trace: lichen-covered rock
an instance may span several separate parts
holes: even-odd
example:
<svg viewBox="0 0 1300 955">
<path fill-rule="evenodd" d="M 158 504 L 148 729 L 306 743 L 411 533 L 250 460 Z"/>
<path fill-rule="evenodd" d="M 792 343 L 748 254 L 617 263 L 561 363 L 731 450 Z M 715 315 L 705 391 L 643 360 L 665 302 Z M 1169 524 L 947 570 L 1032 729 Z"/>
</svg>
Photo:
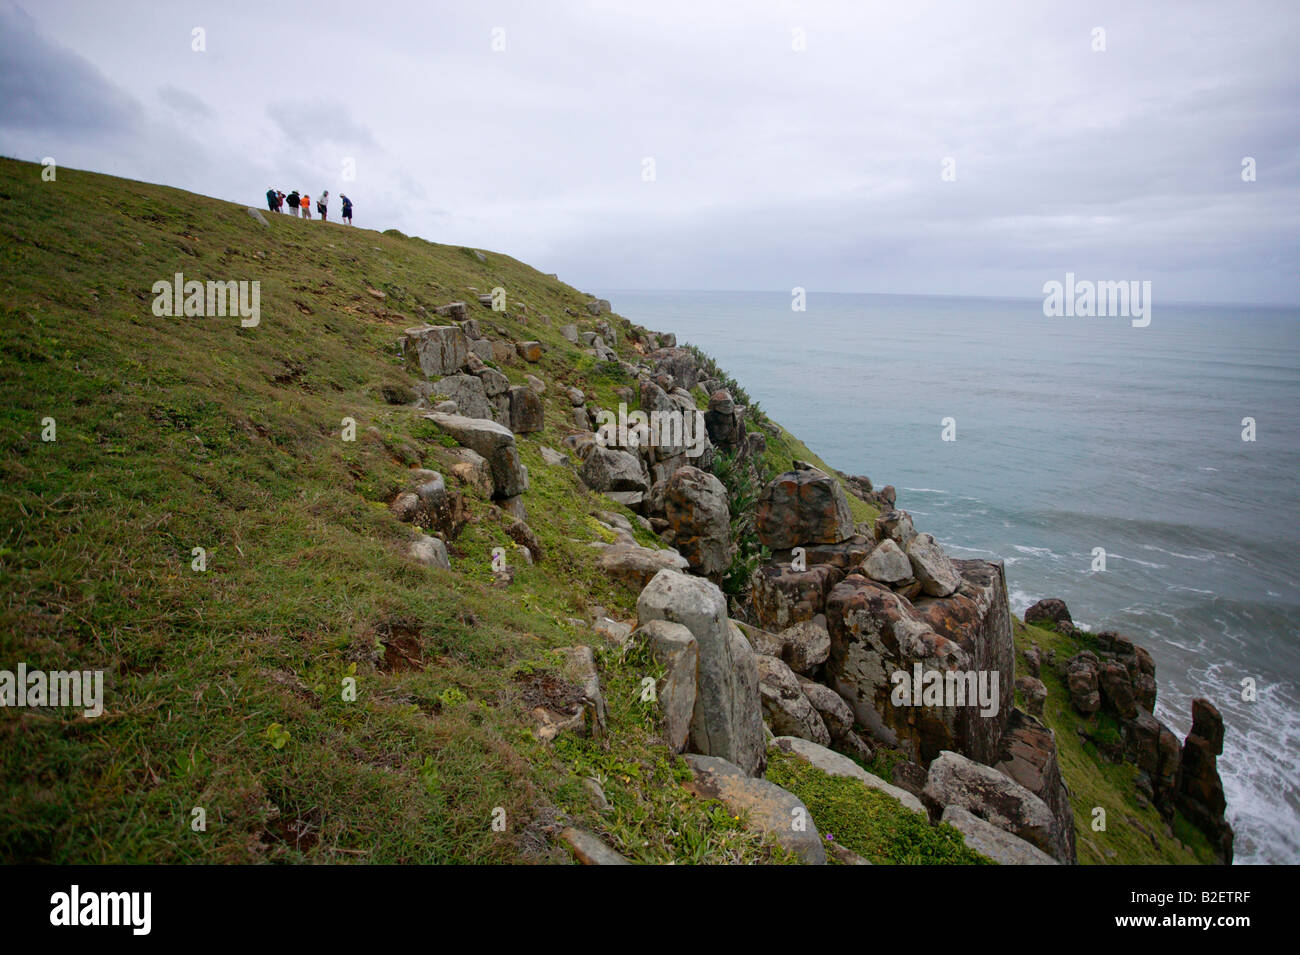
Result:
<svg viewBox="0 0 1300 955">
<path fill-rule="evenodd" d="M 665 739 L 673 753 L 681 753 L 687 745 L 697 691 L 698 643 L 689 629 L 683 625 L 663 620 L 651 620 L 637 628 L 629 638 L 633 643 L 647 643 L 653 657 L 663 669 L 664 674 L 656 683 L 656 697 L 662 718 Z"/>
<path fill-rule="evenodd" d="M 801 621 L 782 631 L 779 637 L 782 644 L 781 658 L 795 673 L 808 674 L 827 660 L 830 650 L 830 637 L 824 614 L 819 614 L 810 620 Z"/>
<path fill-rule="evenodd" d="M 814 565 L 801 572 L 785 564 L 770 564 L 758 567 L 752 579 L 752 599 L 757 622 L 762 628 L 778 633 L 799 622 L 812 619 L 825 611 L 828 594 L 844 575 L 839 569 L 829 564 Z"/>
<path fill-rule="evenodd" d="M 761 774 L 765 765 L 765 741 L 755 656 L 742 634 L 728 623 L 726 600 L 719 588 L 705 579 L 665 570 L 659 572 L 641 592 L 637 605 L 638 620 L 641 627 L 653 620 L 665 620 L 686 626 L 699 644 L 697 691 L 691 726 L 690 747 L 698 752 L 730 760 L 748 774 Z"/>
<path fill-rule="evenodd" d="M 920 583 L 925 594 L 934 597 L 945 597 L 956 592 L 961 584 L 961 579 L 952 563 L 932 536 L 928 534 L 919 534 L 907 545 L 906 552 L 911 564 L 913 574 Z"/>
<path fill-rule="evenodd" d="M 492 419 L 493 411 L 486 394 L 483 382 L 479 377 L 467 374 L 454 374 L 437 380 L 434 384 L 435 394 L 444 396 L 456 403 L 459 415 L 469 418 Z"/>
<path fill-rule="evenodd" d="M 510 416 L 510 428 L 517 434 L 538 432 L 544 429 L 544 406 L 540 396 L 534 389 L 526 386 L 513 386 L 508 389 Z"/>
<path fill-rule="evenodd" d="M 820 715 L 807 698 L 794 674 L 780 659 L 759 654 L 756 658 L 762 704 L 767 723 L 775 734 L 783 736 L 796 736 L 826 746 L 830 745 L 831 737 Z"/>
<path fill-rule="evenodd" d="M 1064 601 L 1058 598 L 1045 598 L 1038 601 L 1027 608 L 1024 614 L 1024 622 L 1031 625 L 1045 622 L 1054 625 L 1060 624 L 1073 629 L 1073 622 L 1068 609 Z"/>
<path fill-rule="evenodd" d="M 673 533 L 673 544 L 697 574 L 717 579 L 731 564 L 732 549 L 726 489 L 715 476 L 688 465 L 675 471 L 666 484 L 663 497 L 665 516 Z"/>
<path fill-rule="evenodd" d="M 999 757 L 994 767 L 1043 800 L 1053 815 L 1055 822 L 1051 837 L 1050 854 L 1061 863 L 1074 864 L 1076 860 L 1074 818 L 1067 787 L 1060 767 L 1054 732 L 1037 719 L 1017 709 L 1012 712 L 1010 721 L 1001 741 Z"/>
<path fill-rule="evenodd" d="M 902 510 L 889 510 L 879 515 L 876 520 L 874 526 L 877 541 L 892 540 L 905 552 L 908 546 L 916 534 L 910 514 Z"/>
<path fill-rule="evenodd" d="M 1055 819 L 1044 801 L 1003 773 L 951 751 L 943 751 L 930 765 L 924 795 L 925 800 L 938 815 L 944 807 L 957 805 L 990 823 L 1025 840 L 1048 854 L 1052 854 Z"/>
<path fill-rule="evenodd" d="M 470 448 L 486 459 L 492 477 L 494 498 L 503 499 L 512 498 L 525 492 L 528 487 L 527 471 L 520 461 L 515 442 L 515 436 L 509 429 L 490 420 L 468 418 L 463 416 L 432 413 L 423 416 L 466 447 Z"/>
<path fill-rule="evenodd" d="M 853 533 L 853 522 L 847 499 L 841 486 L 834 478 L 816 469 L 786 471 L 764 486 L 756 506 L 755 523 L 758 539 L 766 546 L 773 549 L 784 549 L 806 544 L 834 544 L 848 539 Z"/>
<path fill-rule="evenodd" d="M 891 586 L 901 584 L 911 579 L 913 575 L 912 564 L 906 553 L 891 539 L 887 538 L 878 544 L 862 565 L 862 571 L 868 578 Z"/>
<path fill-rule="evenodd" d="M 469 343 L 463 329 L 456 325 L 444 326 L 425 325 L 406 329 L 403 341 L 404 352 L 413 353 L 423 374 L 427 377 L 443 376 L 453 374 L 465 364 L 469 353 Z"/>
</svg>

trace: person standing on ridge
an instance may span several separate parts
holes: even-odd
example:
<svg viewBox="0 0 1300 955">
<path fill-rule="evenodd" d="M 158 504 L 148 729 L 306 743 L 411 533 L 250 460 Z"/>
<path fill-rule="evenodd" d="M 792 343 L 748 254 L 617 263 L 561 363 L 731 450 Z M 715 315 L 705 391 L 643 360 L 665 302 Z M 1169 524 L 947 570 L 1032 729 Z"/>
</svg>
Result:
<svg viewBox="0 0 1300 955">
<path fill-rule="evenodd" d="M 342 219 L 346 224 L 352 225 L 352 201 L 345 195 L 341 195 L 342 205 Z"/>
<path fill-rule="evenodd" d="M 328 202 L 329 194 L 328 190 L 323 192 L 323 193 L 317 204 L 317 210 L 322 221 L 327 221 Z"/>
<path fill-rule="evenodd" d="M 268 188 L 266 195 L 269 211 L 277 211 L 278 206 L 277 193 L 274 188 Z"/>
<path fill-rule="evenodd" d="M 296 218 L 299 214 L 299 207 L 300 197 L 296 189 L 288 195 L 287 199 L 292 215 Z"/>
<path fill-rule="evenodd" d="M 282 213 L 286 196 L 283 192 L 277 191 L 277 200 L 276 211 Z"/>
<path fill-rule="evenodd" d="M 311 214 L 310 197 L 305 193 L 300 196 L 300 207 L 303 219 L 311 219 Z"/>
</svg>

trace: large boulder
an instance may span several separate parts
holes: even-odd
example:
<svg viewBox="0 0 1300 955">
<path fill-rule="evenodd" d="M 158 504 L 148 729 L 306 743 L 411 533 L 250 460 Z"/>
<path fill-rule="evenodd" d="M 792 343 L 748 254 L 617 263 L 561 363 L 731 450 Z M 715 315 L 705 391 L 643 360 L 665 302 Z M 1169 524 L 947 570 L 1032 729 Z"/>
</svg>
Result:
<svg viewBox="0 0 1300 955">
<path fill-rule="evenodd" d="M 930 765 L 923 797 L 936 816 L 949 806 L 959 806 L 997 827 L 1013 834 L 1051 855 L 1054 841 L 1055 820 L 1050 809 L 1041 799 L 1006 775 L 991 767 L 976 762 L 954 752 L 944 750 Z"/>
<path fill-rule="evenodd" d="M 513 433 L 507 428 L 492 421 L 434 412 L 423 416 L 449 435 L 487 460 L 493 483 L 493 498 L 498 499 L 514 498 L 529 489 L 527 470 L 520 461 Z"/>
<path fill-rule="evenodd" d="M 510 428 L 517 434 L 537 432 L 544 429 L 544 406 L 540 395 L 533 389 L 527 386 L 512 386 L 508 390 Z"/>
<path fill-rule="evenodd" d="M 402 349 L 407 353 L 413 353 L 423 374 L 428 378 L 453 374 L 465 364 L 469 354 L 469 341 L 463 329 L 454 325 L 446 326 L 425 325 L 406 329 Z"/>
<path fill-rule="evenodd" d="M 1024 622 L 1031 625 L 1042 623 L 1047 623 L 1053 626 L 1061 626 L 1073 630 L 1073 622 L 1065 602 L 1059 598 L 1045 598 L 1036 602 L 1027 608 L 1024 614 Z"/>
<path fill-rule="evenodd" d="M 638 597 L 637 614 L 641 627 L 653 620 L 665 620 L 686 626 L 699 645 L 697 692 L 691 725 L 690 746 L 698 752 L 730 760 L 750 775 L 761 774 L 765 766 L 765 740 L 756 659 L 745 637 L 728 621 L 726 599 L 718 587 L 705 579 L 663 569 L 651 581 Z"/>
<path fill-rule="evenodd" d="M 795 570 L 789 564 L 768 564 L 757 568 L 751 581 L 754 613 L 760 627 L 778 633 L 801 621 L 810 620 L 825 611 L 827 598 L 831 590 L 843 577 L 842 571 L 830 564 L 813 565 L 802 571 Z"/>
<path fill-rule="evenodd" d="M 890 538 L 879 543 L 862 564 L 862 571 L 868 578 L 895 587 L 908 581 L 913 577 L 912 563 L 906 553 Z"/>
<path fill-rule="evenodd" d="M 675 471 L 666 484 L 663 498 L 666 518 L 673 533 L 673 544 L 697 574 L 716 579 L 729 567 L 732 555 L 729 514 L 725 487 L 715 476 L 688 465 Z"/>
<path fill-rule="evenodd" d="M 639 589 L 644 588 L 660 570 L 686 571 L 690 565 L 676 550 L 645 548 L 634 543 L 620 542 L 605 547 L 597 560 L 597 566 L 610 577 Z"/>
<path fill-rule="evenodd" d="M 925 594 L 934 597 L 946 597 L 956 592 L 961 585 L 961 578 L 950 560 L 932 536 L 928 534 L 919 534 L 908 543 L 906 551 L 912 567 L 913 574 L 920 583 Z"/>
<path fill-rule="evenodd" d="M 805 544 L 833 544 L 847 540 L 853 533 L 853 520 L 843 489 L 834 478 L 815 468 L 789 471 L 779 475 L 765 486 L 756 504 L 755 521 L 758 538 L 766 546 L 773 549 L 790 548 Z"/>
<path fill-rule="evenodd" d="M 1066 663 L 1066 683 L 1072 705 L 1079 714 L 1089 716 L 1097 712 L 1101 705 L 1100 685 L 1099 678 L 1100 662 L 1094 653 L 1085 650 L 1078 653 Z"/>
<path fill-rule="evenodd" d="M 781 657 L 791 670 L 800 674 L 810 674 L 828 659 L 830 650 L 830 637 L 824 614 L 818 614 L 814 618 L 796 623 L 779 634 L 782 645 Z"/>
<path fill-rule="evenodd" d="M 596 491 L 622 491 L 643 492 L 648 490 L 648 479 L 642 460 L 630 452 L 595 444 L 585 446 L 579 475 L 589 488 Z"/>
<path fill-rule="evenodd" d="M 890 510 L 884 512 L 877 517 L 874 523 L 874 531 L 878 541 L 891 540 L 906 552 L 907 547 L 916 536 L 916 534 L 910 514 L 902 510 Z"/>
<path fill-rule="evenodd" d="M 967 847 L 972 850 L 1001 865 L 1055 865 L 1059 863 L 1049 855 L 1030 843 L 995 826 L 958 805 L 949 805 L 944 810 L 940 821 L 952 826 L 960 832 Z"/>
<path fill-rule="evenodd" d="M 806 697 L 794 673 L 780 660 L 772 656 L 757 655 L 756 659 L 763 710 L 768 724 L 776 735 L 795 736 L 829 747 L 831 737 L 820 715 Z"/>
<path fill-rule="evenodd" d="M 796 796 L 768 781 L 750 776 L 739 767 L 724 759 L 706 756 L 690 755 L 685 758 L 695 776 L 688 788 L 703 798 L 719 800 L 734 815 L 744 814 L 752 829 L 772 836 L 776 842 L 809 864 L 826 864 L 826 858 L 822 840 L 807 808 Z"/>
<path fill-rule="evenodd" d="M 690 391 L 698 382 L 698 369 L 696 357 L 687 348 L 660 348 L 648 355 L 657 373 L 671 376 L 672 385 Z"/>
<path fill-rule="evenodd" d="M 697 692 L 698 643 L 689 629 L 683 625 L 663 620 L 650 620 L 633 632 L 629 639 L 635 643 L 647 645 L 653 657 L 663 668 L 664 674 L 656 683 L 656 697 L 662 717 L 665 740 L 673 752 L 681 753 L 687 745 Z"/>
</svg>

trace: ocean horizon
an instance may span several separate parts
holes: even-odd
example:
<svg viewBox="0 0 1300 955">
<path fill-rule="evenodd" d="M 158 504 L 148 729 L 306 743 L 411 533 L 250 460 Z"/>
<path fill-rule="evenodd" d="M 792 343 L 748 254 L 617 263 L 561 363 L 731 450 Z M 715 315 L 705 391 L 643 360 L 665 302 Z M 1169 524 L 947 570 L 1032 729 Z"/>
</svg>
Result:
<svg viewBox="0 0 1300 955">
<path fill-rule="evenodd" d="M 1222 710 L 1227 731 L 1221 770 L 1240 863 L 1300 863 L 1300 789 L 1288 768 L 1300 764 L 1300 575 L 1294 555 L 1294 528 L 1300 512 L 1295 476 L 1300 466 L 1300 308 L 1262 304 L 1154 302 L 1146 328 L 1125 317 L 1048 318 L 1041 298 L 996 298 L 808 291 L 805 311 L 793 311 L 790 292 L 605 290 L 597 292 L 634 323 L 669 331 L 713 356 L 764 410 L 837 469 L 897 487 L 899 505 L 954 556 L 1004 560 L 1013 612 L 1047 596 L 1062 597 L 1081 626 L 1125 632 L 1151 651 L 1157 663 L 1157 716 L 1182 737 L 1190 727 L 1191 699 L 1203 695 Z M 1243 681 L 1253 681 L 1258 698 L 1243 700 Z"/>
</svg>

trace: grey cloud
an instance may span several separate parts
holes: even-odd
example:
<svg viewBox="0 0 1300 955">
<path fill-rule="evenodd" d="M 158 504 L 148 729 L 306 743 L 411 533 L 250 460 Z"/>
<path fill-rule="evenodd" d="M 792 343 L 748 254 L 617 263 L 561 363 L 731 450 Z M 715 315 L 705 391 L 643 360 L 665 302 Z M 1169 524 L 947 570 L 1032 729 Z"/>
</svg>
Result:
<svg viewBox="0 0 1300 955">
<path fill-rule="evenodd" d="M 132 98 L 112 86 L 97 68 L 82 57 L 48 40 L 38 32 L 33 20 L 20 7 L 0 6 L 0 127 L 29 130 L 74 130 L 84 135 L 130 130 L 140 121 L 140 107 Z"/>
</svg>

